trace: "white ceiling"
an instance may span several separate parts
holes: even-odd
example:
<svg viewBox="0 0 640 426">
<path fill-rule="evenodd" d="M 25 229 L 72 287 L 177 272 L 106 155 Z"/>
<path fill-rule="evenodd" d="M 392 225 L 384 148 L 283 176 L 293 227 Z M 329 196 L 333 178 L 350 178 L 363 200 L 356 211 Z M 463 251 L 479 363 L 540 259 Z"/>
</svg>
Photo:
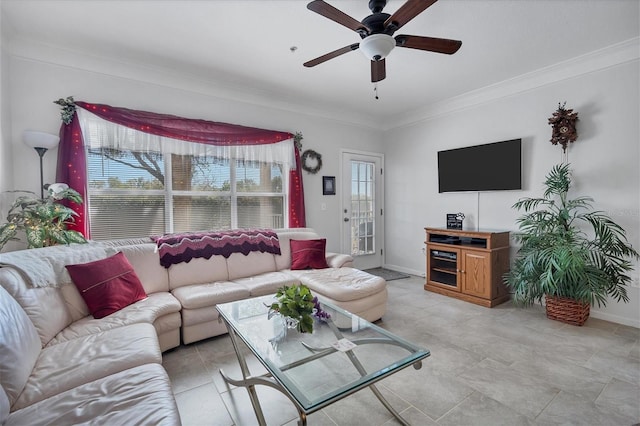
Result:
<svg viewBox="0 0 640 426">
<path fill-rule="evenodd" d="M 356 33 L 306 9 L 307 0 L 256 1 L 182 0 L 0 0 L 4 35 L 11 40 L 25 39 L 100 56 L 172 70 L 220 85 L 262 94 L 279 101 L 308 104 L 335 113 L 356 111 L 374 121 L 403 116 L 414 110 L 621 42 L 639 37 L 640 0 L 440 0 L 402 28 L 399 33 L 458 39 L 463 42 L 461 49 L 452 56 L 396 47 L 387 59 L 387 78 L 378 84 L 379 100 L 375 99 L 368 60 L 356 50 L 310 69 L 302 66 L 304 62 L 336 49 L 360 41 Z M 370 14 L 366 0 L 326 0 L 332 5 L 359 20 Z M 392 14 L 405 0 L 389 0 L 384 12 Z"/>
</svg>

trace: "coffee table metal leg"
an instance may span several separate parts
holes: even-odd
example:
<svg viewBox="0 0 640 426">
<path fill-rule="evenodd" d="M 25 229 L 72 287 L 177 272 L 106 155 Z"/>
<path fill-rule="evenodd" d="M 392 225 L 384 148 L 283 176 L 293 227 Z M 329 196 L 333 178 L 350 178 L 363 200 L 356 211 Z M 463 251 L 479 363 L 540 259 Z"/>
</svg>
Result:
<svg viewBox="0 0 640 426">
<path fill-rule="evenodd" d="M 255 385 L 262 385 L 271 387 L 279 391 L 289 398 L 298 411 L 299 418 L 298 426 L 306 426 L 307 422 L 306 414 L 295 402 L 291 397 L 276 381 L 269 377 L 260 376 L 256 377 L 251 376 L 244 355 L 242 355 L 236 335 L 233 329 L 225 322 L 235 352 L 238 359 L 243 378 L 240 380 L 236 380 L 229 377 L 220 369 L 220 374 L 226 382 L 232 385 L 240 387 L 245 387 L 248 391 L 251 402 L 258 421 L 259 425 L 264 426 L 267 424 L 255 389 Z"/>
<path fill-rule="evenodd" d="M 385 407 L 401 424 L 405 426 L 409 426 L 409 424 L 391 405 L 384 397 L 374 384 L 371 384 L 369 387 L 378 399 Z M 350 350 L 345 352 L 351 362 L 359 373 L 364 377 L 367 373 L 367 372 L 353 352 Z M 335 324 L 331 321 L 329 321 L 328 324 L 334 333 L 335 336 L 339 339 L 344 337 L 340 331 Z"/>
<path fill-rule="evenodd" d="M 378 399 L 385 407 L 402 425 L 407 426 L 411 426 L 393 407 L 383 396 L 376 386 L 372 384 L 369 387 Z"/>
<path fill-rule="evenodd" d="M 225 381 L 234 385 L 246 387 L 255 413 L 258 421 L 261 426 L 266 425 L 266 422 L 258 398 L 255 388 L 255 385 L 251 383 L 251 376 L 245 359 L 240 350 L 234 330 L 225 322 L 235 352 L 238 359 L 243 378 L 243 380 L 237 381 L 231 379 L 224 374 L 222 370 L 219 371 Z"/>
</svg>

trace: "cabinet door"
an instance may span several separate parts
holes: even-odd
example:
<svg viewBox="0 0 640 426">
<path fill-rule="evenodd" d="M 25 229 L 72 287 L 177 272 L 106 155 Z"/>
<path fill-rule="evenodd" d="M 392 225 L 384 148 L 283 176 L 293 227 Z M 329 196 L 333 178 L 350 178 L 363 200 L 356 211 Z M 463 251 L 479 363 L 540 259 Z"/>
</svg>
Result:
<svg viewBox="0 0 640 426">
<path fill-rule="evenodd" d="M 427 284 L 434 285 L 452 291 L 461 291 L 460 280 L 460 250 L 444 246 L 444 248 L 439 246 L 428 245 L 427 266 Z"/>
<path fill-rule="evenodd" d="M 490 254 L 483 252 L 467 250 L 462 250 L 461 268 L 462 270 L 462 292 L 471 295 L 491 299 L 491 293 L 490 260 Z"/>
</svg>

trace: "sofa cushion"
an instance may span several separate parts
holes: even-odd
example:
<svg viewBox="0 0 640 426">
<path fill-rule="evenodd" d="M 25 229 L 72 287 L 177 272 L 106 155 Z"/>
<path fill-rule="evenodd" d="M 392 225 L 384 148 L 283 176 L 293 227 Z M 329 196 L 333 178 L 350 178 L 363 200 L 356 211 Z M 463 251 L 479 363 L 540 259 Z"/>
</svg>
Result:
<svg viewBox="0 0 640 426">
<path fill-rule="evenodd" d="M 116 373 L 74 388 L 12 413 L 4 426 L 44 424 L 53 425 L 89 424 L 110 425 L 157 425 L 161 426 L 180 425 L 179 414 L 166 371 L 158 364 L 147 364 Z"/>
<path fill-rule="evenodd" d="M 85 317 L 90 315 L 89 310 L 78 289 L 73 283 L 72 283 L 61 286 L 60 291 L 65 302 L 68 311 L 73 321 L 77 321 Z"/>
<path fill-rule="evenodd" d="M 238 278 L 244 278 L 268 272 L 276 272 L 276 267 L 274 254 L 264 252 L 251 252 L 247 255 L 240 253 L 232 253 L 227 260 L 227 267 L 229 275 L 229 280 L 232 281 Z"/>
<path fill-rule="evenodd" d="M 300 240 L 290 240 L 291 254 L 291 270 L 314 269 L 322 269 L 328 267 L 325 256 L 326 248 L 326 239 Z"/>
<path fill-rule="evenodd" d="M 162 358 L 155 329 L 151 324 L 134 324 L 78 338 L 42 349 L 24 389 L 13 406 L 14 411 L 73 388 L 124 370 L 148 363 L 162 363 Z"/>
<path fill-rule="evenodd" d="M 149 294 L 162 291 L 169 291 L 169 278 L 167 269 L 160 265 L 159 257 L 156 245 L 153 243 L 129 245 L 116 248 L 123 253 L 133 267 L 146 293 Z"/>
<path fill-rule="evenodd" d="M 140 323 L 145 323 L 154 324 L 157 319 L 173 313 L 179 312 L 181 308 L 180 302 L 169 293 L 160 292 L 151 294 L 145 299 L 128 306 L 109 316 L 101 319 L 96 319 L 91 316 L 87 316 L 71 324 L 59 333 L 51 340 L 47 346 L 49 346 L 90 334 L 92 334 L 126 325 Z"/>
<path fill-rule="evenodd" d="M 210 259 L 196 258 L 187 263 L 180 263 L 172 265 L 168 268 L 170 290 L 183 286 L 195 284 L 202 284 L 220 281 L 228 281 L 227 262 L 223 256 L 212 256 Z"/>
<path fill-rule="evenodd" d="M 59 288 L 51 287 L 32 287 L 27 284 L 18 271 L 12 268 L 0 268 L 0 284 L 19 304 L 26 313 L 38 332 L 41 342 L 41 346 L 45 346 L 49 341 L 72 322 L 72 319 L 67 308 L 61 292 Z"/>
<path fill-rule="evenodd" d="M 299 284 L 299 280 L 293 276 L 284 272 L 271 272 L 250 277 L 237 279 L 234 282 L 243 286 L 249 290 L 251 298 L 252 297 L 262 296 L 275 293 L 280 288 L 286 285 L 290 286 L 294 284 Z"/>
<path fill-rule="evenodd" d="M 147 297 L 143 287 L 133 267 L 121 251 L 107 258 L 82 264 L 66 265 L 67 270 L 94 318 L 99 319 L 109 315 L 129 305 Z"/>
<path fill-rule="evenodd" d="M 249 289 L 237 283 L 228 281 L 224 282 L 219 282 L 181 287 L 173 290 L 172 294 L 177 298 L 184 309 L 195 309 L 209 307 L 214 310 L 216 304 L 228 302 L 243 299 L 250 297 Z"/>
<path fill-rule="evenodd" d="M 288 273 L 297 277 L 301 282 L 312 290 L 317 292 L 339 302 L 347 302 L 363 298 L 374 294 L 386 290 L 386 281 L 382 278 L 357 269 L 345 267 L 343 268 L 332 268 L 300 271 L 292 270 Z"/>
<path fill-rule="evenodd" d="M 4 388 L 9 405 L 13 405 L 24 388 L 41 351 L 41 343 L 38 333 L 30 319 L 17 302 L 0 286 L 0 387 Z M 0 407 L 5 404 L 0 403 Z"/>
</svg>

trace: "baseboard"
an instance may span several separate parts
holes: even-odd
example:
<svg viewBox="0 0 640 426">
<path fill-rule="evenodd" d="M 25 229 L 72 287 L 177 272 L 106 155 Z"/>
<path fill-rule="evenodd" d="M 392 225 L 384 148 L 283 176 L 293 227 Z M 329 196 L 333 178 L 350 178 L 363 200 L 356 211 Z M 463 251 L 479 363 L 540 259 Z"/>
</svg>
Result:
<svg viewBox="0 0 640 426">
<path fill-rule="evenodd" d="M 640 321 L 636 321 L 632 319 L 626 317 L 615 315 L 610 314 L 599 311 L 593 310 L 593 307 L 590 312 L 590 317 L 608 321 L 620 324 L 637 328 L 640 328 Z"/>
<path fill-rule="evenodd" d="M 402 267 L 397 265 L 387 264 L 383 264 L 382 266 L 383 268 L 392 270 L 408 274 L 417 276 L 424 277 L 426 276 L 424 271 L 413 270 L 413 269 Z"/>
</svg>

